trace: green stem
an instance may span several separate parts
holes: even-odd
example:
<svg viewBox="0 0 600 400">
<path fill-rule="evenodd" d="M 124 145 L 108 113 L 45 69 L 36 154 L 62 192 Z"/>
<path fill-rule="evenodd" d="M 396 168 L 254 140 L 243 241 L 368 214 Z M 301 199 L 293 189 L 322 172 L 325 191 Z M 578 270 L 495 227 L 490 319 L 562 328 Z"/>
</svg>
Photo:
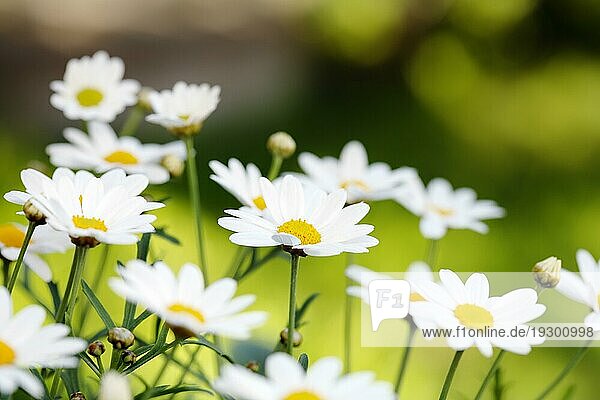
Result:
<svg viewBox="0 0 600 400">
<path fill-rule="evenodd" d="M 169 358 L 167 353 L 164 354 L 165 358 L 164 362 L 157 375 L 154 380 L 153 384 L 149 388 L 157 387 L 161 379 L 164 375 L 171 360 L 176 358 L 175 357 L 179 345 L 174 345 Z M 141 398 L 140 400 L 146 400 L 151 396 L 151 391 L 147 390 Z M 175 387 L 179 387 L 183 381 L 183 376 L 178 383 Z"/>
<path fill-rule="evenodd" d="M 429 244 L 427 252 L 427 263 L 432 270 L 435 270 L 435 265 L 437 261 L 437 257 L 439 252 L 438 240 L 432 239 L 429 242 Z"/>
<path fill-rule="evenodd" d="M 590 347 L 591 341 L 588 341 L 584 346 L 578 349 L 578 350 L 556 378 L 552 382 L 535 400 L 541 400 L 546 398 L 561 382 L 578 364 L 583 358 L 589 349 Z"/>
<path fill-rule="evenodd" d="M 288 332 L 287 349 L 287 353 L 291 355 L 293 354 L 293 339 L 295 330 L 296 320 L 295 322 L 296 308 L 296 292 L 298 272 L 299 262 L 299 256 L 292 253 L 291 258 L 291 269 L 290 290 L 289 307 Z"/>
<path fill-rule="evenodd" d="M 135 135 L 138 128 L 144 117 L 144 111 L 142 107 L 136 104 L 130 111 L 121 129 L 120 134 L 122 136 L 130 136 Z"/>
<path fill-rule="evenodd" d="M 185 379 L 195 362 L 197 357 L 200 352 L 202 347 L 201 346 L 197 346 L 197 347 L 193 352 L 188 362 L 185 364 L 183 372 L 181 374 L 179 379 L 177 383 L 174 387 L 178 387 L 182 385 L 183 384 Z M 169 397 L 169 400 L 171 400 L 175 397 L 175 393 Z M 174 351 L 171 358 L 175 358 L 174 355 Z M 169 361 L 168 357 L 166 361 Z"/>
<path fill-rule="evenodd" d="M 283 159 L 282 157 L 277 155 L 273 155 L 273 156 L 270 168 L 267 177 L 270 181 L 274 180 L 279 174 L 282 165 Z"/>
<path fill-rule="evenodd" d="M 103 363 L 101 357 L 96 357 L 98 368 L 101 374 L 104 374 L 105 370 L 104 369 Z"/>
<path fill-rule="evenodd" d="M 459 363 L 464 352 L 464 350 L 459 350 L 461 351 L 456 351 L 443 385 L 442 390 L 439 397 L 439 400 L 446 400 L 456 371 Z"/>
<path fill-rule="evenodd" d="M 50 393 L 50 399 L 55 399 L 58 392 L 59 385 L 60 379 L 60 375 L 62 371 L 63 370 L 59 369 L 55 371 L 55 374 L 52 383 Z"/>
<path fill-rule="evenodd" d="M 85 259 L 87 251 L 87 247 L 77 246 L 75 250 L 69 278 L 66 289 L 55 319 L 57 322 L 61 323 L 65 322 L 65 315 L 72 312 L 79 289 L 80 288 L 81 280 L 85 264 Z"/>
<path fill-rule="evenodd" d="M 5 258 L 2 259 L 3 263 L 3 283 L 5 286 L 7 285 L 10 278 L 10 265 L 11 261 Z"/>
<path fill-rule="evenodd" d="M 38 224 L 34 222 L 29 222 L 26 234 L 17 259 L 11 276 L 8 282 L 7 287 L 9 293 L 13 293 L 12 292 L 16 283 L 21 266 L 27 249 L 33 235 L 34 231 Z"/>
<path fill-rule="evenodd" d="M 505 354 L 505 350 L 500 350 L 490 369 L 487 374 L 482 383 L 479 390 L 475 396 L 474 400 L 479 400 L 483 395 L 487 386 L 495 374 L 499 367 L 501 361 Z"/>
<path fill-rule="evenodd" d="M 407 369 L 409 357 L 412 349 L 412 343 L 415 337 L 416 331 L 416 327 L 411 320 L 405 348 L 400 364 L 397 377 L 395 384 L 394 391 L 399 394 L 400 388 Z"/>
<path fill-rule="evenodd" d="M 185 140 L 187 155 L 187 168 L 188 182 L 193 211 L 196 225 L 197 246 L 199 265 L 204 275 L 204 280 L 208 283 L 208 279 L 204 245 L 203 240 L 201 214 L 200 199 L 200 195 L 196 157 L 194 146 L 194 136 L 190 135 L 185 137 L 184 142 Z"/>
<path fill-rule="evenodd" d="M 104 244 L 103 251 L 92 279 L 92 284 L 91 288 L 95 294 L 98 290 L 100 283 L 108 258 L 110 251 L 110 245 Z M 79 330 L 80 334 L 84 327 L 85 322 L 89 313 L 90 302 L 85 302 L 81 312 L 78 325 L 79 327 L 78 332 Z"/>
</svg>

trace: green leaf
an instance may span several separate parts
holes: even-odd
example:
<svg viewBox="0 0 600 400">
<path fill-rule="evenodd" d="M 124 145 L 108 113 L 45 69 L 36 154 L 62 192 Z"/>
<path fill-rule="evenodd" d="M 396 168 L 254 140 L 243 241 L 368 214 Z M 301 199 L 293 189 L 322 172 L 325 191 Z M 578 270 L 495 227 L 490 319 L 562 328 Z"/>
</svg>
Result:
<svg viewBox="0 0 600 400">
<path fill-rule="evenodd" d="M 54 315 L 60 306 L 61 301 L 61 297 L 57 286 L 56 283 L 51 281 L 52 282 L 48 282 L 48 284 L 49 290 L 51 294 L 55 312 L 52 314 Z"/>
<path fill-rule="evenodd" d="M 147 310 L 144 310 L 139 316 L 135 318 L 130 329 L 132 330 L 136 328 L 144 321 L 148 318 L 153 315 L 153 313 Z"/>
<path fill-rule="evenodd" d="M 304 325 L 303 319 L 310 306 L 316 299 L 320 294 L 321 293 L 314 293 L 308 297 L 305 301 L 296 311 L 296 328 L 298 328 L 303 325 Z"/>
<path fill-rule="evenodd" d="M 82 360 L 100 379 L 101 375 L 101 374 L 96 364 L 92 359 L 86 352 L 83 352 L 79 354 L 79 356 Z"/>
<path fill-rule="evenodd" d="M 216 353 L 216 354 L 230 362 L 230 363 L 235 364 L 233 358 L 225 353 L 214 344 L 202 336 L 198 336 L 197 338 L 188 339 L 183 342 L 184 345 L 189 344 L 193 344 L 206 347 L 210 349 Z"/>
<path fill-rule="evenodd" d="M 150 233 L 144 233 L 141 238 L 139 242 L 137 244 L 137 259 L 144 261 L 147 261 L 148 254 L 149 252 L 150 241 L 152 234 Z"/>
<path fill-rule="evenodd" d="M 563 394 L 562 400 L 571 400 L 575 398 L 574 396 L 576 389 L 576 387 L 574 383 L 573 385 L 569 386 L 567 390 L 564 395 Z"/>
<path fill-rule="evenodd" d="M 135 396 L 136 400 L 153 398 L 167 395 L 180 393 L 187 392 L 198 392 L 207 393 L 212 395 L 214 393 L 212 391 L 202 388 L 198 386 L 190 385 L 183 385 L 176 387 L 170 387 L 166 385 L 162 385 L 149 389 L 145 392 L 139 394 Z"/>
<path fill-rule="evenodd" d="M 165 227 L 160 227 L 162 228 L 156 228 L 155 233 L 157 236 L 170 242 L 176 245 L 180 245 L 182 243 L 177 238 L 172 235 L 168 234 Z"/>
<path fill-rule="evenodd" d="M 105 325 L 109 329 L 117 326 L 116 325 L 105 308 L 100 301 L 93 292 L 85 280 L 82 280 L 82 288 L 85 295 L 88 299 L 90 303 L 97 313 Z"/>
<path fill-rule="evenodd" d="M 305 371 L 307 371 L 309 364 L 309 358 L 307 354 L 306 353 L 302 353 L 299 358 L 299 362 L 302 367 Z"/>
<path fill-rule="evenodd" d="M 252 258 L 249 267 L 245 271 L 238 274 L 233 278 L 239 281 L 245 278 L 265 264 L 270 260 L 282 254 L 281 250 L 278 246 L 271 250 L 271 251 L 261 258 L 257 260 L 256 257 L 258 252 L 257 249 L 252 249 Z M 243 258 L 242 262 L 245 260 Z"/>
</svg>

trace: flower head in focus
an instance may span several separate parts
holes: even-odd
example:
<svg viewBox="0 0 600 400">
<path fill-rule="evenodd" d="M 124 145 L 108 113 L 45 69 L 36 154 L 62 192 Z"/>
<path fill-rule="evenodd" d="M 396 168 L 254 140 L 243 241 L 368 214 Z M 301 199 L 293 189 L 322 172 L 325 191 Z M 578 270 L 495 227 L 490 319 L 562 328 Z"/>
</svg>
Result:
<svg viewBox="0 0 600 400">
<path fill-rule="evenodd" d="M 163 90 L 159 92 L 154 92 L 149 95 L 149 100 L 152 106 L 153 112 L 145 118 L 148 122 L 160 125 L 171 131 L 178 136 L 187 136 L 197 134 L 200 130 L 204 121 L 215 111 L 220 99 L 220 87 L 207 84 L 195 85 L 197 84 L 188 84 L 180 81 L 176 83 L 172 89 Z"/>
<path fill-rule="evenodd" d="M 463 283 L 457 274 L 447 268 L 439 271 L 440 283 L 424 280 L 416 282 L 417 290 L 425 301 L 411 302 L 411 315 L 443 329 L 452 329 L 455 333 L 459 327 L 476 331 L 484 331 L 489 328 L 504 328 L 507 332 L 514 328 L 523 329 L 528 333 L 522 337 L 504 337 L 489 335 L 456 334 L 446 338 L 448 345 L 455 350 L 464 350 L 475 345 L 484 356 L 491 357 L 494 346 L 518 354 L 529 354 L 531 346 L 543 343 L 544 337 L 536 337 L 535 333 L 529 331 L 525 324 L 541 316 L 546 310 L 545 306 L 537 303 L 538 297 L 536 291 L 530 288 L 517 289 L 498 297 L 490 297 L 489 281 L 484 274 L 474 273 Z"/>
<path fill-rule="evenodd" d="M 127 377 L 113 370 L 111 370 L 102 375 L 98 396 L 98 400 L 133 400 L 133 397 L 129 381 Z"/>
<path fill-rule="evenodd" d="M 579 274 L 562 268 L 560 280 L 555 289 L 572 300 L 588 306 L 592 310 L 585 318 L 584 323 L 587 327 L 591 327 L 596 331 L 600 331 L 600 263 L 593 257 L 589 251 L 583 249 L 579 249 L 576 254 L 577 263 L 579 268 Z"/>
<path fill-rule="evenodd" d="M 340 360 L 334 357 L 329 357 L 318 360 L 305 372 L 296 359 L 286 353 L 274 353 L 267 358 L 265 365 L 265 376 L 259 375 L 240 365 L 228 365 L 223 367 L 221 375 L 214 384 L 215 388 L 222 393 L 232 396 L 239 400 L 387 400 L 392 400 L 396 398 L 390 383 L 382 381 L 377 381 L 375 375 L 370 372 L 357 372 L 342 376 L 342 364 Z"/>
<path fill-rule="evenodd" d="M 341 152 L 339 160 L 332 157 L 320 158 L 311 153 L 300 153 L 298 160 L 300 166 L 309 179 L 316 185 L 327 192 L 331 193 L 341 188 L 347 191 L 347 203 L 355 203 L 361 201 L 383 200 L 393 198 L 397 189 L 417 176 L 416 171 L 411 168 L 405 167 L 392 170 L 389 165 L 382 162 L 369 164 L 365 147 L 359 141 L 351 141 L 345 145 Z"/>
<path fill-rule="evenodd" d="M 372 225 L 359 224 L 369 211 L 369 206 L 363 202 L 345 207 L 347 195 L 346 191 L 341 189 L 328 194 L 320 190 L 303 187 L 299 180 L 292 176 L 285 176 L 277 187 L 265 178 L 260 178 L 260 187 L 266 206 L 266 212 L 261 215 L 246 210 L 225 210 L 231 217 L 220 218 L 218 222 L 223 228 L 236 232 L 230 236 L 230 240 L 238 245 L 254 247 L 265 247 L 282 245 L 288 252 L 296 252 L 300 255 L 323 256 L 337 255 L 343 252 L 358 253 L 368 252 L 368 248 L 378 244 L 378 240 L 368 235 L 375 229 Z"/>
<path fill-rule="evenodd" d="M 202 273 L 198 267 L 192 264 L 184 264 L 177 277 L 166 264 L 159 262 L 151 266 L 139 260 L 133 260 L 118 269 L 121 279 L 113 278 L 108 282 L 113 290 L 130 301 L 141 305 L 159 316 L 176 332 L 189 336 L 197 336 L 212 333 L 220 336 L 237 339 L 249 339 L 251 329 L 261 326 L 267 318 L 267 314 L 263 312 L 241 312 L 255 302 L 255 295 L 245 295 L 234 298 L 237 287 L 237 281 L 228 278 L 222 279 L 206 287 Z"/>
<path fill-rule="evenodd" d="M 0 395 L 10 395 L 20 387 L 36 399 L 41 399 L 45 393 L 42 383 L 31 373 L 29 369 L 46 368 L 75 368 L 78 364 L 77 354 L 87 348 L 87 343 L 83 339 L 69 337 L 69 328 L 61 324 L 53 324 L 42 326 L 46 318 L 46 313 L 43 308 L 37 305 L 30 305 L 14 315 L 12 301 L 7 289 L 0 285 Z"/>
<path fill-rule="evenodd" d="M 148 178 L 140 174 L 128 175 L 121 169 L 111 170 L 98 178 L 86 171 L 74 172 L 65 168 L 58 168 L 51 178 L 37 171 L 30 169 L 22 171 L 21 176 L 26 192 L 13 191 L 6 194 L 4 198 L 13 203 L 19 204 L 31 201 L 46 217 L 46 222 L 56 230 L 67 233 L 73 241 L 85 246 L 93 246 L 99 243 L 114 244 L 132 244 L 138 241 L 137 234 L 155 231 L 151 224 L 157 217 L 144 213 L 165 206 L 161 203 L 149 202 L 139 194 L 148 186 Z"/>
<path fill-rule="evenodd" d="M 70 143 L 51 144 L 46 149 L 52 164 L 58 167 L 65 167 L 73 169 L 88 169 L 100 174 L 119 167 L 129 174 L 142 174 L 146 176 L 151 184 L 161 184 L 167 182 L 170 178 L 170 173 L 162 164 L 162 160 L 166 157 L 172 155 L 182 160 L 186 159 L 186 150 L 183 142 L 177 141 L 165 145 L 155 144 L 143 144 L 136 138 L 129 136 L 118 137 L 110 125 L 102 122 L 90 122 L 88 126 L 89 135 L 76 128 L 68 128 L 64 130 L 64 136 Z"/>
<path fill-rule="evenodd" d="M 256 165 L 249 163 L 246 167 L 237 159 L 231 158 L 226 165 L 216 160 L 209 161 L 209 166 L 214 173 L 209 177 L 234 196 L 241 204 L 254 210 L 262 211 L 266 208 L 266 204 L 262 195 L 259 182 L 262 176 L 260 171 Z"/>
<path fill-rule="evenodd" d="M 40 256 L 44 254 L 65 253 L 72 245 L 68 236 L 63 232 L 58 232 L 46 224 L 36 227 L 24 257 L 24 263 L 44 281 L 49 283 L 52 279 L 52 273 L 49 266 Z M 27 227 L 16 223 L 0 224 L 0 253 L 2 257 L 10 261 L 16 261 L 26 235 Z"/>
<path fill-rule="evenodd" d="M 420 229 L 423 236 L 429 239 L 441 239 L 446 233 L 448 228 L 455 229 L 469 229 L 483 234 L 488 232 L 488 226 L 482 220 L 504 217 L 504 209 L 498 206 L 493 200 L 478 200 L 475 192 L 469 188 L 461 188 L 454 190 L 447 180 L 440 178 L 433 179 L 426 187 L 418 177 L 396 192 L 396 200 L 411 212 L 420 217 Z"/>
<path fill-rule="evenodd" d="M 85 56 L 79 59 L 71 59 L 67 64 L 63 80 L 51 82 L 50 87 L 54 92 L 50 98 L 50 103 L 56 108 L 62 111 L 66 118 L 73 120 L 112 122 L 118 114 L 122 113 L 126 107 L 137 103 L 137 93 L 141 87 L 137 81 L 128 79 L 124 80 L 124 64 L 122 59 L 117 57 L 111 57 L 104 51 L 98 51 L 92 56 Z"/>
</svg>

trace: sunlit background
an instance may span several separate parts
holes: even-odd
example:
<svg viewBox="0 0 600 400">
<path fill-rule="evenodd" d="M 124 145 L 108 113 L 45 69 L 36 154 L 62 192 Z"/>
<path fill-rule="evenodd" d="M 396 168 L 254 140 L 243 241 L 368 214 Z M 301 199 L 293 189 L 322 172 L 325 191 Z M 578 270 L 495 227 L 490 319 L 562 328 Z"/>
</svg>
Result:
<svg viewBox="0 0 600 400">
<path fill-rule="evenodd" d="M 235 157 L 267 169 L 270 161 L 264 143 L 269 134 L 282 129 L 295 136 L 299 150 L 335 156 L 350 138 L 365 143 L 371 160 L 416 167 L 425 180 L 441 175 L 457 186 L 473 186 L 481 197 L 493 199 L 506 208 L 507 218 L 492 222 L 489 235 L 453 231 L 442 240 L 438 266 L 465 271 L 526 271 L 537 261 L 550 255 L 561 257 L 568 268 L 575 268 L 574 253 L 580 246 L 600 257 L 600 156 L 600 3 L 593 0 L 376 0 L 215 0 L 4 0 L 0 2 L 0 192 L 20 187 L 19 171 L 26 167 L 49 168 L 44 146 L 60 140 L 63 127 L 77 125 L 49 106 L 49 81 L 61 78 L 66 60 L 104 49 L 126 61 L 126 76 L 158 89 L 169 87 L 178 80 L 222 85 L 222 104 L 207 122 L 198 142 L 202 193 L 208 241 L 208 262 L 213 278 L 224 275 L 237 250 L 216 222 L 223 209 L 238 206 L 235 200 L 209 179 L 208 160 Z M 309 313 L 302 349 L 314 359 L 327 355 L 342 355 L 345 257 L 301 260 L 299 300 L 319 291 L 321 295 Z M 374 203 L 368 218 L 382 244 L 355 259 L 371 269 L 402 272 L 410 262 L 425 257 L 426 243 L 419 235 L 417 219 L 393 202 Z M 184 179 L 152 189 L 156 197 L 170 196 L 167 208 L 158 212 L 158 223 L 182 241 L 181 248 L 156 238 L 153 244 L 153 259 L 163 259 L 176 268 L 195 257 L 191 216 Z M 272 311 L 268 325 L 257 331 L 258 347 L 272 348 L 287 319 L 288 266 L 284 260 L 275 260 L 242 284 L 241 291 L 259 295 L 255 308 Z M 574 349 L 536 349 L 527 357 L 507 355 L 502 368 L 508 399 L 533 398 L 562 367 Z M 421 349 L 414 351 L 402 395 L 404 399 L 435 399 L 453 353 L 447 349 Z M 573 399 L 592 399 L 597 393 L 598 352 L 593 350 L 550 398 L 559 400 L 574 385 Z M 458 373 L 451 399 L 472 398 L 491 361 L 470 349 Z M 355 349 L 355 368 L 375 370 L 381 379 L 393 380 L 401 354 L 399 349 Z M 143 124 L 137 135 L 144 141 L 165 142 L 173 139 L 159 127 Z M 135 248 L 123 247 L 111 253 L 111 266 L 103 274 L 114 275 L 114 261 L 134 258 Z M 71 254 L 52 258 L 56 275 L 66 275 Z M 99 296 L 119 311 L 122 303 L 103 283 Z M 5 203 L 0 206 L 2 221 L 19 221 L 16 207 Z M 86 274 L 92 276 L 102 248 L 93 251 Z M 84 331 L 95 332 L 101 323 L 91 317 Z M 286 170 L 298 170 L 294 157 L 283 165 Z M 250 357 L 247 349 L 236 350 L 239 358 Z M 151 372 L 156 362 L 139 371 Z M 354 341 L 359 347 L 358 324 Z M 22 293 L 21 304 L 31 300 Z"/>
</svg>

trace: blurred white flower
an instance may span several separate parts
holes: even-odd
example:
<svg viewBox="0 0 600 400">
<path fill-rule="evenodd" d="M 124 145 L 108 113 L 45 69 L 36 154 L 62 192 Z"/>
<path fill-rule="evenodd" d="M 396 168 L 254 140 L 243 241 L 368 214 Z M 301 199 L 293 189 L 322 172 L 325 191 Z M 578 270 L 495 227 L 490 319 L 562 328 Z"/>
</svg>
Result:
<svg viewBox="0 0 600 400">
<path fill-rule="evenodd" d="M 43 254 L 63 253 L 72 247 L 69 237 L 63 232 L 58 232 L 47 225 L 41 225 L 36 227 L 24 257 L 24 263 L 43 280 L 46 282 L 52 281 L 52 273 L 47 263 L 39 256 Z M 0 254 L 5 258 L 11 261 L 17 260 L 21 248 L 27 231 L 27 227 L 16 223 L 0 224 Z"/>
<path fill-rule="evenodd" d="M 585 318 L 584 322 L 587 327 L 591 327 L 596 331 L 600 331 L 600 264 L 594 258 L 588 250 L 580 249 L 576 252 L 576 257 L 579 270 L 579 274 L 562 268 L 560 280 L 555 289 L 572 300 L 590 307 L 591 311 Z"/>
<path fill-rule="evenodd" d="M 157 217 L 143 213 L 165 206 L 161 203 L 149 202 L 139 194 L 148 186 L 148 178 L 139 174 L 127 176 L 122 169 L 111 170 L 98 178 L 86 171 L 74 172 L 65 168 L 58 168 L 51 178 L 35 170 L 29 169 L 22 171 L 21 176 L 26 192 L 13 191 L 5 194 L 5 199 L 16 204 L 22 204 L 29 200 L 46 216 L 47 223 L 57 231 L 66 232 L 71 238 L 90 242 L 86 245 L 95 245 L 99 243 L 116 244 L 132 244 L 138 241 L 136 234 L 155 231 L 151 224 Z"/>
<path fill-rule="evenodd" d="M 498 206 L 493 200 L 478 200 L 475 192 L 469 188 L 461 188 L 454 190 L 448 180 L 437 178 L 430 181 L 427 188 L 419 178 L 411 181 L 396 192 L 396 200 L 411 212 L 420 217 L 420 229 L 423 236 L 429 239 L 441 239 L 446 233 L 448 228 L 455 229 L 469 229 L 484 234 L 488 232 L 488 227 L 482 220 L 504 217 L 504 209 Z"/>
<path fill-rule="evenodd" d="M 118 137 L 110 125 L 102 122 L 90 122 L 88 126 L 89 135 L 76 128 L 68 128 L 64 130 L 64 136 L 70 143 L 52 144 L 46 147 L 46 151 L 50 157 L 50 161 L 54 166 L 76 169 L 86 169 L 99 173 L 103 173 L 112 169 L 121 168 L 129 174 L 139 173 L 145 175 L 151 184 L 161 184 L 167 182 L 170 178 L 170 173 L 162 164 L 163 158 L 173 155 L 182 160 L 186 159 L 186 150 L 183 142 L 177 141 L 165 145 L 155 144 L 143 144 L 136 138 L 129 136 Z"/>
<path fill-rule="evenodd" d="M 173 89 L 162 90 L 161 92 L 154 92 L 149 95 L 149 99 L 154 113 L 145 117 L 148 122 L 160 125 L 170 130 L 177 135 L 184 136 L 195 134 L 200 130 L 205 119 L 209 117 L 216 108 L 220 100 L 220 87 L 207 84 L 196 85 L 179 81 L 174 85 Z"/>
<path fill-rule="evenodd" d="M 37 305 L 31 305 L 13 315 L 13 304 L 7 289 L 0 285 L 0 395 L 10 395 L 20 387 L 35 398 L 40 399 L 44 396 L 44 389 L 42 383 L 28 370 L 34 368 L 74 368 L 80 363 L 76 355 L 87 347 L 87 343 L 83 339 L 69 337 L 69 328 L 61 324 L 52 324 L 42 327 L 46 317 L 46 313 L 43 308 Z"/>
<path fill-rule="evenodd" d="M 274 353 L 267 358 L 265 364 L 265 377 L 239 365 L 227 365 L 222 368 L 221 376 L 217 380 L 214 385 L 219 392 L 232 396 L 239 400 L 389 400 L 396 399 L 391 383 L 377 380 L 373 372 L 359 372 L 342 375 L 342 364 L 340 360 L 334 357 L 329 357 L 318 360 L 305 372 L 296 359 L 286 353 Z"/>
<path fill-rule="evenodd" d="M 262 176 L 260 171 L 256 165 L 249 163 L 246 167 L 237 159 L 231 158 L 226 165 L 216 160 L 209 161 L 209 166 L 214 173 L 209 177 L 216 182 L 235 197 L 242 205 L 258 211 L 262 211 L 266 208 L 266 204 L 261 192 L 259 181 Z"/>
<path fill-rule="evenodd" d="M 265 213 L 258 215 L 250 211 L 241 210 L 224 210 L 233 217 L 221 217 L 218 222 L 224 228 L 236 232 L 230 236 L 230 240 L 238 245 L 254 247 L 265 247 L 283 245 L 288 251 L 298 251 L 301 255 L 322 256 L 336 255 L 343 252 L 360 253 L 368 252 L 368 248 L 378 244 L 378 240 L 368 235 L 375 229 L 372 225 L 358 224 L 369 211 L 369 207 L 365 202 L 344 207 L 347 195 L 345 190 L 340 189 L 328 195 L 319 189 L 308 190 L 294 176 L 285 176 L 278 187 L 265 178 L 260 178 L 260 187 L 267 209 Z"/>
<path fill-rule="evenodd" d="M 241 312 L 255 302 L 255 295 L 245 295 L 233 298 L 237 289 L 237 282 L 229 278 L 222 279 L 206 287 L 203 275 L 199 268 L 192 264 L 184 264 L 177 277 L 166 264 L 159 262 L 151 266 L 139 260 L 133 260 L 117 270 L 123 279 L 113 278 L 108 283 L 114 291 L 130 301 L 141 305 L 164 319 L 174 331 L 191 336 L 197 336 L 212 333 L 220 336 L 238 339 L 249 339 L 251 329 L 263 325 L 268 315 L 264 312 Z"/>
<path fill-rule="evenodd" d="M 301 153 L 298 159 L 299 165 L 310 180 L 319 187 L 329 193 L 339 189 L 345 189 L 348 194 L 347 203 L 355 203 L 360 201 L 383 200 L 393 198 L 396 190 L 404 184 L 417 177 L 417 173 L 413 168 L 405 167 L 392 170 L 388 164 L 381 162 L 369 164 L 366 150 L 362 143 L 354 140 L 345 145 L 341 152 L 339 160 L 332 157 L 320 158 L 311 153 Z"/>
<path fill-rule="evenodd" d="M 128 79 L 124 81 L 124 64 L 122 59 L 117 57 L 111 57 L 104 51 L 98 51 L 92 56 L 85 56 L 79 59 L 71 59 L 67 64 L 63 80 L 51 82 L 50 87 L 55 93 L 50 97 L 50 103 L 56 108 L 62 111 L 66 118 L 73 120 L 96 121 L 112 122 L 118 114 L 122 113 L 126 107 L 137 103 L 137 93 L 141 87 L 137 81 Z"/>
<path fill-rule="evenodd" d="M 102 375 L 98 396 L 98 400 L 133 400 L 133 397 L 129 381 L 127 377 L 117 372 L 111 370 Z"/>
<path fill-rule="evenodd" d="M 439 271 L 440 284 L 431 281 L 421 280 L 415 283 L 418 293 L 426 300 L 411 303 L 411 313 L 415 317 L 434 324 L 437 328 L 451 329 L 454 334 L 446 338 L 448 345 L 455 350 L 464 350 L 475 345 L 485 357 L 490 357 L 493 353 L 493 346 L 518 354 L 529 354 L 532 345 L 542 344 L 545 339 L 528 330 L 525 324 L 541 316 L 546 310 L 545 306 L 537 303 L 538 297 L 536 291 L 530 288 L 517 289 L 499 297 L 489 297 L 489 281 L 484 274 L 474 273 L 463 283 L 456 273 L 446 268 Z M 522 337 L 503 337 L 491 335 L 471 335 L 458 333 L 457 327 L 481 331 L 490 328 L 503 328 L 508 332 L 515 327 L 527 330 L 527 335 Z"/>
</svg>

